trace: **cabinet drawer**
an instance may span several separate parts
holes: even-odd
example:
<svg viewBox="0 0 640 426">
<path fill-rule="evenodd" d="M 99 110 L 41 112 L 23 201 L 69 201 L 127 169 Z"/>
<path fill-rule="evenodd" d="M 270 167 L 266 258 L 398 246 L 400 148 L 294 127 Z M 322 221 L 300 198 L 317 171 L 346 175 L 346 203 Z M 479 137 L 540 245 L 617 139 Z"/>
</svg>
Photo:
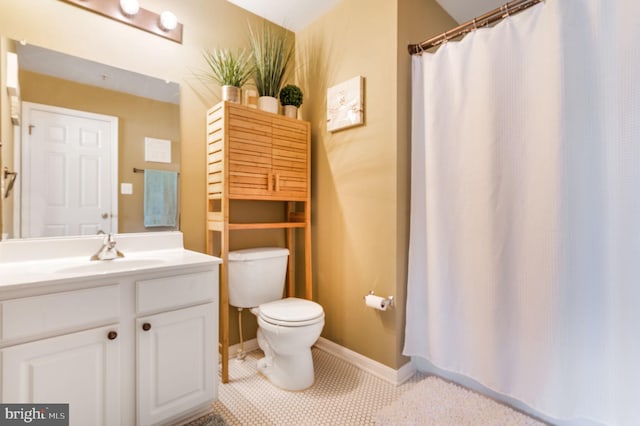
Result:
<svg viewBox="0 0 640 426">
<path fill-rule="evenodd" d="M 178 307 L 211 301 L 215 299 L 215 294 L 217 275 L 213 270 L 208 272 L 185 274 L 162 278 L 138 281 L 136 283 L 136 312 L 139 313 L 170 309 Z"/>
<path fill-rule="evenodd" d="M 50 333 L 57 331 L 69 331 L 112 321 L 116 321 L 120 314 L 120 294 L 118 285 L 110 285 L 94 288 L 2 301 L 2 321 L 1 325 L 2 335 L 2 340 L 8 340 L 22 338 Z"/>
</svg>

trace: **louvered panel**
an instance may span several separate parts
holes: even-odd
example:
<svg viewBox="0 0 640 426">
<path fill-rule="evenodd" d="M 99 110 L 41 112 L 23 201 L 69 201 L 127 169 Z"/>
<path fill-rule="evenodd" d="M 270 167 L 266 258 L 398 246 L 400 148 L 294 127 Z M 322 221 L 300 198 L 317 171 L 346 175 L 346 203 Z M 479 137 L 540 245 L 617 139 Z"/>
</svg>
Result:
<svg viewBox="0 0 640 426">
<path fill-rule="evenodd" d="M 272 153 L 274 159 L 285 159 L 295 161 L 299 161 L 306 162 L 307 157 L 305 152 L 294 150 L 289 150 L 273 148 Z"/>
<path fill-rule="evenodd" d="M 222 162 L 222 160 L 224 155 L 222 151 L 218 150 L 216 151 L 208 154 L 207 157 L 207 162 L 208 164 L 212 164 L 218 162 Z"/>
<path fill-rule="evenodd" d="M 222 172 L 223 168 L 222 162 L 215 162 L 207 164 L 207 172 L 209 175 Z"/>
<path fill-rule="evenodd" d="M 206 150 L 207 154 L 212 154 L 218 152 L 224 151 L 224 143 L 221 141 L 216 141 L 212 142 L 208 142 L 206 146 Z"/>
<path fill-rule="evenodd" d="M 234 129 L 230 136 L 230 141 L 235 141 L 247 143 L 261 144 L 267 146 L 271 146 L 272 142 L 270 135 L 266 135 L 263 133 L 244 130 L 240 130 Z"/>
<path fill-rule="evenodd" d="M 261 166 L 257 166 L 253 163 L 240 163 L 234 161 L 233 171 L 230 173 L 238 173 L 243 174 L 241 173 L 264 174 L 265 176 L 272 171 L 270 167 Z"/>
<path fill-rule="evenodd" d="M 298 170 L 288 170 L 282 169 L 284 170 L 278 170 L 276 174 L 281 177 L 289 179 L 306 180 L 307 178 L 306 171 Z"/>
<path fill-rule="evenodd" d="M 231 173 L 229 177 L 232 186 L 253 187 L 266 189 L 268 185 L 268 177 L 262 174 L 236 173 Z"/>
<path fill-rule="evenodd" d="M 241 132 L 243 131 L 255 134 L 259 134 L 269 136 L 271 135 L 271 125 L 270 121 L 266 121 L 260 117 L 252 116 L 240 116 L 234 113 L 230 113 L 230 130 L 237 132 Z"/>
<path fill-rule="evenodd" d="M 306 139 L 308 127 L 307 123 L 303 121 L 286 121 L 282 120 L 280 121 L 274 121 L 272 127 L 272 132 L 274 136 L 284 136 L 289 138 L 302 139 Z"/>
<path fill-rule="evenodd" d="M 304 141 L 295 140 L 275 139 L 274 137 L 272 144 L 275 147 L 281 149 L 285 149 L 302 152 L 307 152 L 307 144 L 306 140 Z"/>
<path fill-rule="evenodd" d="M 234 171 L 233 165 L 238 164 L 247 165 L 251 165 L 253 164 L 257 167 L 270 167 L 271 163 L 271 158 L 268 154 L 248 153 L 234 153 L 233 159 L 229 161 L 230 167 L 230 172 Z"/>
<path fill-rule="evenodd" d="M 207 188 L 207 190 L 208 194 L 213 195 L 222 193 L 223 185 L 222 183 L 208 183 Z"/>
<path fill-rule="evenodd" d="M 257 142 L 249 140 L 239 140 L 233 137 L 229 142 L 230 154 L 237 153 L 244 153 L 251 154 L 255 153 L 258 155 L 268 156 L 272 154 L 271 153 L 272 148 L 270 143 L 268 144 L 264 144 Z"/>
<path fill-rule="evenodd" d="M 307 161 L 295 161 L 287 159 L 279 158 L 274 158 L 272 164 L 273 168 L 276 173 L 280 172 L 283 169 L 290 169 L 298 171 L 305 171 L 307 168 Z"/>
</svg>

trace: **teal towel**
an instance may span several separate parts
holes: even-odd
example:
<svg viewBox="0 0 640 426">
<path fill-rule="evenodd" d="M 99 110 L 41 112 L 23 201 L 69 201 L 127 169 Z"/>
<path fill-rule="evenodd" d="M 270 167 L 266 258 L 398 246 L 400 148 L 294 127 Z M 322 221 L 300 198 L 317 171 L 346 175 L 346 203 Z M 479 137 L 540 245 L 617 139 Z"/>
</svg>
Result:
<svg viewBox="0 0 640 426">
<path fill-rule="evenodd" d="M 177 214 L 177 172 L 162 171 L 146 169 L 144 175 L 144 227 L 175 227 Z"/>
</svg>

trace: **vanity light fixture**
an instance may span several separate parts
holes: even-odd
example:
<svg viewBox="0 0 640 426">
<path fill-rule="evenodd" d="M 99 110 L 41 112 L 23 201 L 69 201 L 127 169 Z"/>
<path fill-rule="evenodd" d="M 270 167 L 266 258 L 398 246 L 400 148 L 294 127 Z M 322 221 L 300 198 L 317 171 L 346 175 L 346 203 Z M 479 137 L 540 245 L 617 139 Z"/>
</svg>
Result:
<svg viewBox="0 0 640 426">
<path fill-rule="evenodd" d="M 132 16 L 136 15 L 139 11 L 140 7 L 138 1 L 136 0 L 120 0 L 119 4 L 121 9 L 124 14 L 131 17 Z"/>
<path fill-rule="evenodd" d="M 175 14 L 169 11 L 159 14 L 140 7 L 138 0 L 59 0 L 91 11 L 135 27 L 181 44 L 182 40 L 183 25 L 179 23 Z"/>
<path fill-rule="evenodd" d="M 170 11 L 165 11 L 161 13 L 160 18 L 159 24 L 161 28 L 165 31 L 171 31 L 176 28 L 178 23 L 176 15 Z"/>
</svg>

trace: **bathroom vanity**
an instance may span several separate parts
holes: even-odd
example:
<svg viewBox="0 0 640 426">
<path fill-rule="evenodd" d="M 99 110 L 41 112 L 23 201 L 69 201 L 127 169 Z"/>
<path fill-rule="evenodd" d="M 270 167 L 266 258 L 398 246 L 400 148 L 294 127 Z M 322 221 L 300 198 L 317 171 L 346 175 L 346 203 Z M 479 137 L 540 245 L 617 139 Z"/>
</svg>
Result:
<svg viewBox="0 0 640 426">
<path fill-rule="evenodd" d="M 217 397 L 218 335 L 218 258 L 183 249 L 181 232 L 116 235 L 116 244 L 125 257 L 107 261 L 89 261 L 90 256 L 99 249 L 103 239 L 99 236 L 7 241 L 0 243 L 0 352 L 2 362 L 1 402 L 70 403 L 70 425 L 148 425 L 169 423 L 204 412 Z"/>
</svg>

